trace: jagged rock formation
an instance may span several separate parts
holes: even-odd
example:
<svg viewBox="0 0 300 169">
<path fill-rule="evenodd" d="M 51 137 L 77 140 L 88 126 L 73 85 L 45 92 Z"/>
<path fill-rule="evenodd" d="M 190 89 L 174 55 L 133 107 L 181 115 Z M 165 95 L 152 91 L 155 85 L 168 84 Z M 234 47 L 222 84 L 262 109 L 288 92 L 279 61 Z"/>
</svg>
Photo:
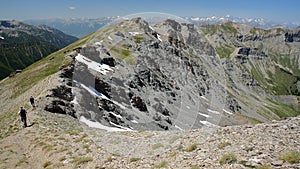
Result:
<svg viewBox="0 0 300 169">
<path fill-rule="evenodd" d="M 161 130 L 190 129 L 218 125 L 222 126 L 249 123 L 255 123 L 299 114 L 296 107 L 299 103 L 293 102 L 298 95 L 298 64 L 285 59 L 297 60 L 300 52 L 297 43 L 290 41 L 286 45 L 286 31 L 282 29 L 276 29 L 267 31 L 247 26 L 230 23 L 200 27 L 189 24 L 182 24 L 169 20 L 151 26 L 139 17 L 107 27 L 95 33 L 88 43 L 81 48 L 71 54 L 77 61 L 74 66 L 73 80 L 67 80 L 69 85 L 73 82 L 73 86 L 68 88 L 68 92 L 72 89 L 72 95 L 61 99 L 68 101 L 73 98 L 72 102 L 78 118 L 84 121 L 89 120 L 98 124 L 100 128 L 103 125 L 122 130 Z M 294 106 L 288 106 L 286 102 L 279 101 L 288 94 L 289 99 Z M 278 53 L 284 53 L 288 47 L 289 53 L 279 58 Z M 282 81 L 284 77 L 287 81 Z"/>
</svg>

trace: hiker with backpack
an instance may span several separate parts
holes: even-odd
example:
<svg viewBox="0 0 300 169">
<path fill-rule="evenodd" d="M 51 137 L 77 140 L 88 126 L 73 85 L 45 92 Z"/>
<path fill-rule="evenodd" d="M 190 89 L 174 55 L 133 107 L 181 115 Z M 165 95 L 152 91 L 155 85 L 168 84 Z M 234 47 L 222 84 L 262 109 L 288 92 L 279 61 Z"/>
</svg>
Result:
<svg viewBox="0 0 300 169">
<path fill-rule="evenodd" d="M 35 108 L 35 104 L 34 99 L 31 95 L 30 98 L 30 102 L 33 108 Z"/>
<path fill-rule="evenodd" d="M 22 127 L 24 128 L 27 127 L 27 111 L 22 107 L 20 107 L 19 115 L 22 123 L 23 123 Z"/>
</svg>

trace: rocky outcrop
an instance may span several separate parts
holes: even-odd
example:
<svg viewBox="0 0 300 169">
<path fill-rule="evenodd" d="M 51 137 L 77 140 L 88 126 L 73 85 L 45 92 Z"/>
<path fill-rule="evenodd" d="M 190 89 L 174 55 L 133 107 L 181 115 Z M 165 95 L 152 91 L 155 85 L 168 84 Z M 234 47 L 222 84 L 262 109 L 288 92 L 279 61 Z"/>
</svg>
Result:
<svg viewBox="0 0 300 169">
<path fill-rule="evenodd" d="M 224 126 L 238 124 L 245 122 L 251 122 L 251 118 L 243 120 L 248 116 L 258 118 L 261 122 L 268 118 L 257 109 L 267 110 L 273 117 L 277 116 L 273 110 L 269 111 L 257 101 L 261 99 L 261 103 L 269 103 L 268 99 L 260 97 L 265 83 L 259 81 L 260 74 L 269 75 L 274 69 L 268 67 L 273 66 L 268 51 L 263 44 L 263 40 L 274 38 L 282 35 L 278 33 L 260 34 L 253 44 L 236 41 L 235 36 L 231 35 L 229 30 L 224 34 L 217 34 L 210 36 L 203 36 L 204 32 L 192 24 L 181 24 L 172 20 L 167 20 L 152 26 L 140 18 L 119 22 L 112 32 L 98 32 L 99 36 L 108 38 L 98 42 L 94 39 L 87 45 L 83 46 L 78 52 L 82 60 L 76 59 L 77 53 L 73 54 L 76 62 L 71 66 L 63 67 L 61 76 L 70 80 L 61 80 L 68 85 L 58 87 L 53 90 L 51 97 L 56 97 L 66 103 L 72 101 L 78 117 L 82 116 L 93 122 L 97 122 L 109 127 L 130 130 L 181 130 L 200 128 L 204 126 L 219 125 Z M 220 50 L 227 53 L 234 49 L 229 58 L 219 58 L 214 49 L 221 46 L 225 47 Z M 246 93 L 253 93 L 246 96 L 242 96 Z M 218 43 L 216 48 L 213 42 Z M 244 114 L 241 117 L 235 114 Z M 279 39 L 276 43 L 282 43 Z M 257 73 L 256 69 L 262 71 Z"/>
<path fill-rule="evenodd" d="M 235 57 L 238 62 L 238 63 L 242 64 L 247 63 L 247 60 L 249 60 L 249 57 L 256 58 L 254 59 L 261 60 L 268 56 L 262 51 L 260 51 L 256 48 L 240 48 L 237 53 L 236 57 Z"/>
<path fill-rule="evenodd" d="M 56 113 L 69 115 L 75 118 L 76 118 L 75 110 L 73 108 L 72 104 L 66 102 L 61 100 L 53 100 L 51 103 L 46 105 L 44 109 L 45 110 L 52 113 Z"/>
<path fill-rule="evenodd" d="M 299 29 L 296 31 L 290 32 L 286 32 L 285 35 L 285 41 L 288 42 L 300 42 L 300 30 Z"/>
</svg>

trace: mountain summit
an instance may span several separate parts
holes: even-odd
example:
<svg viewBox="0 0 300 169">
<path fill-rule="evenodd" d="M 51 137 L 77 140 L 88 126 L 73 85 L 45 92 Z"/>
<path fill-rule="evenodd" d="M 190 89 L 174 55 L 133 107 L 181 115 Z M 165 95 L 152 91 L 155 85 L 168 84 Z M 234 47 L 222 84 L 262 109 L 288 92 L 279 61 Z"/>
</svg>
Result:
<svg viewBox="0 0 300 169">
<path fill-rule="evenodd" d="M 282 29 L 265 30 L 230 22 L 220 25 L 212 25 L 199 27 L 192 24 L 181 23 L 168 19 L 163 22 L 151 25 L 140 18 L 129 19 L 114 25 L 110 25 L 94 33 L 86 44 L 69 54 L 76 60 L 63 70 L 61 77 L 69 79 L 55 89 L 50 97 L 52 101 L 44 109 L 48 111 L 66 113 L 78 118 L 83 122 L 91 126 L 109 130 L 183 130 L 197 128 L 204 126 L 222 126 L 263 122 L 299 114 L 298 107 L 299 84 L 298 57 L 299 53 L 298 40 L 298 30 L 291 31 Z"/>
</svg>

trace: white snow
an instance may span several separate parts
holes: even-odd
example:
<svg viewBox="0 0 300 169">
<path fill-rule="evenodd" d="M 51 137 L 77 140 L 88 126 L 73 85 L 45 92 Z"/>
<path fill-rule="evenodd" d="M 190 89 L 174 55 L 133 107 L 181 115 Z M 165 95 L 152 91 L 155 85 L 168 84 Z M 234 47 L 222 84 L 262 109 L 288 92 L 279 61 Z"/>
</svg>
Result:
<svg viewBox="0 0 300 169">
<path fill-rule="evenodd" d="M 210 101 L 204 96 L 200 96 L 200 98 L 205 99 L 203 100 Z"/>
<path fill-rule="evenodd" d="M 231 115 L 232 114 L 234 114 L 224 109 L 223 110 L 224 112 Z"/>
<path fill-rule="evenodd" d="M 139 32 L 128 32 L 129 34 L 134 36 L 137 35 L 142 34 Z"/>
<path fill-rule="evenodd" d="M 4 40 L 4 37 L 0 36 L 0 39 Z"/>
<path fill-rule="evenodd" d="M 120 115 L 117 115 L 117 114 L 113 112 L 108 112 L 114 115 L 116 117 L 122 119 L 120 118 L 124 118 Z"/>
<path fill-rule="evenodd" d="M 95 122 L 88 120 L 83 116 L 81 116 L 80 119 L 80 121 L 88 125 L 89 127 L 101 129 L 108 131 L 131 131 L 131 129 L 123 128 L 125 127 L 119 128 L 105 126 L 98 122 Z M 116 126 L 118 126 L 117 124 Z"/>
<path fill-rule="evenodd" d="M 190 109 L 190 107 L 188 106 L 185 107 L 188 109 Z"/>
<path fill-rule="evenodd" d="M 152 30 L 154 30 L 152 26 L 150 26 L 148 27 Z"/>
<path fill-rule="evenodd" d="M 190 19 L 194 21 L 198 21 L 202 18 L 197 17 L 196 18 L 192 18 Z"/>
<path fill-rule="evenodd" d="M 103 94 L 98 92 L 98 91 L 91 87 L 87 87 L 87 86 L 81 83 L 79 83 L 80 85 L 90 93 L 95 96 L 97 96 L 107 100 L 111 100 L 109 99 L 104 95 Z"/>
<path fill-rule="evenodd" d="M 210 117 L 209 115 L 202 113 L 199 112 L 198 114 L 207 118 Z"/>
<path fill-rule="evenodd" d="M 113 40 L 109 35 L 108 38 L 109 40 Z"/>
<path fill-rule="evenodd" d="M 158 40 L 161 41 L 163 40 L 161 39 L 159 34 L 157 34 Z"/>
<path fill-rule="evenodd" d="M 127 128 L 116 124 L 112 122 L 109 123 L 123 130 L 124 131 L 132 131 L 132 129 Z"/>
<path fill-rule="evenodd" d="M 200 121 L 200 123 L 201 123 L 208 127 L 211 127 L 218 126 L 207 121 Z"/>
<path fill-rule="evenodd" d="M 90 86 L 88 87 L 85 85 L 81 83 L 79 83 L 80 85 L 90 93 L 95 96 L 97 96 L 107 100 L 111 101 L 115 104 L 119 106 L 120 108 L 125 109 L 126 109 L 126 107 L 119 103 L 110 99 L 101 93 L 99 92 L 94 88 Z"/>
<path fill-rule="evenodd" d="M 214 110 L 208 109 L 206 109 L 210 112 L 216 114 L 220 114 L 220 112 Z"/>
<path fill-rule="evenodd" d="M 79 105 L 77 104 L 79 104 L 76 97 L 74 97 L 74 98 L 71 102 L 71 103 Z"/>
<path fill-rule="evenodd" d="M 111 67 L 105 64 L 101 64 L 91 60 L 84 56 L 80 54 L 79 53 L 76 57 L 76 60 L 82 63 L 87 65 L 89 69 L 92 69 L 105 75 L 108 72 L 113 70 L 110 68 Z"/>
<path fill-rule="evenodd" d="M 95 45 L 101 46 L 103 41 L 99 41 L 101 42 L 96 42 Z"/>
<path fill-rule="evenodd" d="M 179 130 L 183 131 L 183 129 L 176 125 L 175 124 L 175 128 L 179 129 Z"/>
<path fill-rule="evenodd" d="M 135 120 L 131 120 L 132 123 L 137 123 L 135 124 L 139 123 Z"/>
</svg>

